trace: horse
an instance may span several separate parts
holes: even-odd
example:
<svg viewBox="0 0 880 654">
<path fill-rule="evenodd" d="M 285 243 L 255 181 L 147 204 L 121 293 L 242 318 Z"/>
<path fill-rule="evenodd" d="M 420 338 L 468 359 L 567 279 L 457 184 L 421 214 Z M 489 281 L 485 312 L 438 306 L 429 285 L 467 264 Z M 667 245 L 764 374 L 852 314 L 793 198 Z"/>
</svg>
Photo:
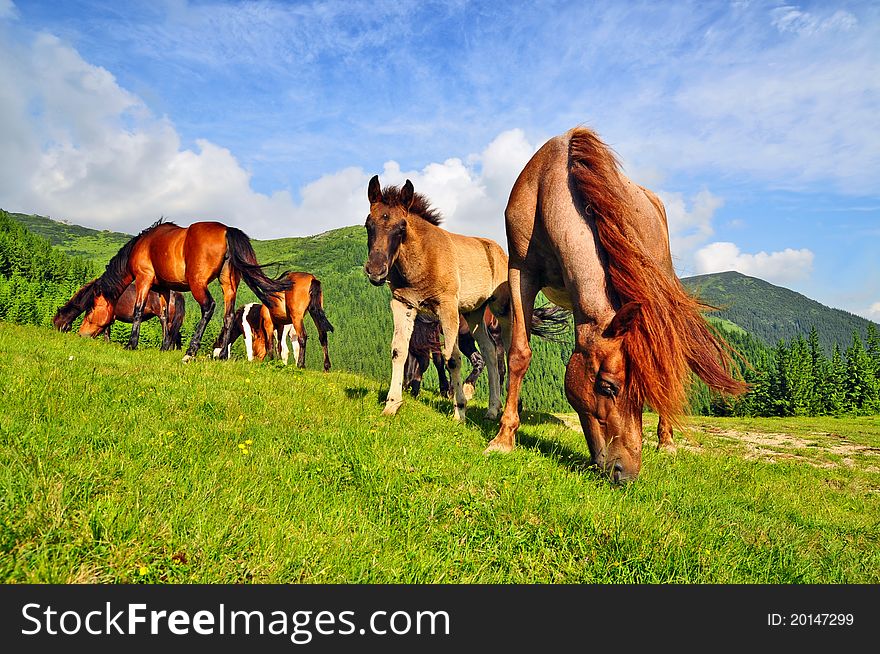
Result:
<svg viewBox="0 0 880 654">
<path fill-rule="evenodd" d="M 151 290 L 148 295 L 142 320 L 148 320 L 157 316 L 162 324 L 163 334 L 162 349 L 181 349 L 181 336 L 180 331 L 185 315 L 185 301 L 183 295 L 175 290 L 170 294 L 171 306 L 166 313 L 165 298 L 160 294 Z M 135 287 L 132 283 L 124 291 L 115 305 L 110 321 L 103 329 L 90 334 L 81 329 L 80 334 L 94 338 L 103 334 L 105 340 L 109 340 L 112 324 L 116 319 L 130 324 L 133 319 Z M 72 323 L 82 312 L 78 307 L 79 299 L 97 280 L 92 280 L 78 290 L 68 303 L 59 308 L 52 322 L 58 330 L 64 332 L 69 331 Z M 107 311 L 107 307 L 92 308 L 91 312 L 100 311 Z M 87 323 L 93 322 L 95 318 L 87 317 Z"/>
<path fill-rule="evenodd" d="M 334 331 L 334 327 L 328 320 L 323 308 L 323 295 L 321 282 L 312 273 L 287 271 L 277 279 L 291 283 L 288 290 L 271 294 L 268 301 L 264 303 L 271 316 L 277 336 L 280 332 L 280 338 L 276 339 L 276 351 L 286 365 L 289 357 L 287 343 L 290 339 L 294 357 L 298 367 L 305 368 L 307 334 L 304 325 L 304 315 L 308 312 L 316 327 L 323 352 L 323 368 L 325 372 L 330 370 L 331 366 L 328 347 L 328 333 Z"/>
<path fill-rule="evenodd" d="M 228 339 L 238 286 L 242 278 L 264 304 L 269 302 L 269 294 L 288 290 L 293 283 L 288 280 L 269 278 L 258 263 L 249 238 L 241 230 L 216 222 L 197 222 L 185 228 L 161 219 L 127 242 L 108 263 L 104 273 L 77 300 L 77 310 L 95 309 L 84 322 L 79 333 L 91 336 L 105 329 L 122 292 L 133 280 L 136 290 L 131 335 L 125 349 L 136 349 L 148 293 L 153 288 L 167 297 L 171 291 L 190 291 L 200 306 L 202 315 L 197 325 L 183 361 L 190 361 L 198 352 L 205 328 L 216 306 L 207 285 L 215 279 L 219 279 L 223 294 L 225 307 L 220 350 L 222 359 L 228 354 Z"/>
<path fill-rule="evenodd" d="M 708 308 L 684 290 L 672 266 L 665 206 L 654 193 L 632 182 L 622 173 L 615 153 L 589 128 L 577 127 L 546 142 L 525 166 L 513 186 L 505 212 L 511 302 L 508 393 L 500 427 L 485 451 L 512 451 L 520 422 L 517 407 L 521 385 L 531 358 L 530 340 L 534 299 L 540 290 L 553 302 L 574 312 L 575 346 L 566 369 L 564 385 L 568 401 L 578 414 L 594 463 L 616 483 L 635 479 L 641 470 L 642 407 L 649 405 L 660 414 L 658 433 L 660 446 L 674 446 L 670 425 L 680 425 L 686 406 L 690 371 L 715 391 L 736 395 L 747 391 L 747 384 L 733 376 L 735 352 L 709 326 L 702 314 Z"/>
<path fill-rule="evenodd" d="M 499 245 L 490 239 L 460 235 L 446 231 L 439 226 L 442 217 L 423 195 L 416 193 L 410 179 L 402 187 L 390 186 L 382 188 L 377 175 L 370 179 L 367 191 L 370 208 L 365 224 L 369 254 L 363 269 L 372 285 L 381 286 L 387 282 L 391 289 L 391 307 L 394 325 L 391 348 L 392 374 L 390 388 L 382 414 L 395 415 L 402 404 L 402 387 L 404 367 L 416 314 L 427 313 L 438 318 L 442 332 L 447 335 L 456 335 L 461 315 L 466 319 L 470 332 L 475 336 L 488 367 L 489 401 L 485 418 L 492 420 L 497 418 L 501 402 L 496 350 L 484 322 L 486 307 L 499 319 L 505 352 L 509 333 L 509 288 L 507 280 L 507 256 Z M 466 412 L 466 399 L 461 378 L 459 338 L 444 338 L 441 353 L 451 376 L 454 398 L 454 419 L 464 421 Z M 547 313 L 545 326 L 555 326 L 559 316 Z M 535 334 L 544 335 L 544 330 L 536 330 Z"/>
<path fill-rule="evenodd" d="M 414 398 L 419 395 L 422 377 L 432 361 L 437 371 L 439 383 L 439 394 L 444 397 L 450 397 L 450 390 L 440 350 L 440 331 L 439 322 L 428 316 L 419 313 L 416 318 L 412 335 L 410 341 L 407 361 L 404 370 L 404 387 Z M 477 347 L 466 320 L 460 316 L 458 336 L 460 352 L 471 362 L 471 371 L 462 384 L 466 400 L 470 401 L 474 393 L 476 381 L 484 368 L 485 362 Z M 484 319 L 496 350 L 496 356 L 499 373 L 499 383 L 503 384 L 506 370 L 505 361 L 506 355 L 501 341 L 500 326 L 496 318 L 487 310 Z"/>
<path fill-rule="evenodd" d="M 246 354 L 248 361 L 258 360 L 263 361 L 274 349 L 274 338 L 275 330 L 269 310 L 265 305 L 254 303 L 248 303 L 236 311 L 231 324 L 227 347 L 226 358 L 229 358 L 232 345 L 240 336 L 244 336 Z M 219 358 L 222 341 L 222 335 L 218 335 L 213 351 L 214 358 Z"/>
<path fill-rule="evenodd" d="M 377 174 L 368 183 L 370 211 L 365 223 L 369 251 L 364 270 L 371 284 L 380 286 L 388 282 L 392 292 L 391 307 L 394 324 L 391 352 L 392 379 L 383 414 L 395 415 L 402 404 L 403 373 L 416 313 L 428 313 L 438 318 L 442 332 L 447 335 L 457 335 L 461 313 L 477 339 L 489 367 L 489 404 L 486 418 L 496 419 L 500 408 L 500 385 L 494 347 L 483 322 L 484 309 L 489 305 L 495 315 L 503 316 L 508 303 L 508 288 L 506 276 L 507 257 L 499 245 L 489 239 L 465 236 L 449 232 L 440 227 L 441 217 L 424 196 L 416 192 L 410 179 L 402 187 L 388 186 L 382 189 Z M 454 419 L 464 421 L 466 412 L 466 402 L 461 377 L 461 361 L 457 337 L 445 338 L 440 351 L 450 373 L 454 397 Z M 507 322 L 502 318 L 502 332 Z"/>
</svg>

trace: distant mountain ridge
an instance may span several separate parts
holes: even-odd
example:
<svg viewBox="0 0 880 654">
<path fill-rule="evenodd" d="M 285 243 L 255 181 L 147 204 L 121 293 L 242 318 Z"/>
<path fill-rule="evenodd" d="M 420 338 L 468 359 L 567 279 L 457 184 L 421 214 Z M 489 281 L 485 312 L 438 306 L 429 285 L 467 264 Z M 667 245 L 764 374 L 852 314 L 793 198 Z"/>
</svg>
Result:
<svg viewBox="0 0 880 654">
<path fill-rule="evenodd" d="M 684 278 L 680 280 L 688 290 L 696 294 L 705 302 L 720 309 L 709 314 L 732 322 L 773 347 L 781 338 L 787 341 L 799 335 L 807 336 L 813 324 L 817 328 L 822 346 L 829 356 L 835 343 L 843 350 L 851 343 L 853 330 L 858 331 L 863 339 L 870 321 L 846 311 L 828 307 L 799 293 L 735 271 L 729 271 Z"/>
<path fill-rule="evenodd" d="M 863 336 L 870 321 L 845 311 L 828 307 L 799 293 L 741 273 L 730 271 L 682 278 L 682 282 L 688 290 L 697 294 L 707 303 L 721 309 L 708 315 L 734 323 L 724 325 L 728 329 L 741 328 L 772 347 L 780 340 L 808 334 L 812 325 L 816 325 L 823 348 L 829 356 L 835 343 L 843 349 L 850 344 L 855 329 Z M 359 238 L 365 239 L 361 229 L 347 227 L 310 237 L 255 241 L 255 246 L 262 260 L 283 262 L 304 269 L 325 270 L 328 266 L 358 272 L 361 261 L 360 248 L 343 256 L 341 252 L 324 251 Z M 68 254 L 87 258 L 103 266 L 132 235 L 122 233 L 98 230 L 60 222 L 45 217 L 18 213 L 9 213 L 29 230 L 46 238 L 54 245 Z M 297 252 L 298 256 L 289 259 L 288 252 Z"/>
</svg>

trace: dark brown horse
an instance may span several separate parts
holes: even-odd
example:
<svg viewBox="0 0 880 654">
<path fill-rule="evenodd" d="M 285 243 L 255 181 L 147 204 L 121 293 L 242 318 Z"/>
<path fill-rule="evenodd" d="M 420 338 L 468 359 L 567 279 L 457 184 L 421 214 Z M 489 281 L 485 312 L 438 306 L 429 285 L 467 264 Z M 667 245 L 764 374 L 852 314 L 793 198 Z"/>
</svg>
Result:
<svg viewBox="0 0 880 654">
<path fill-rule="evenodd" d="M 450 397 L 450 389 L 442 359 L 439 322 L 427 315 L 419 314 L 416 318 L 409 346 L 409 352 L 404 373 L 404 387 L 416 398 L 420 391 L 422 379 L 429 366 L 433 362 L 437 371 L 440 396 Z M 471 370 L 463 385 L 465 396 L 468 401 L 472 398 L 476 382 L 484 368 L 485 362 L 477 347 L 476 342 L 465 319 L 461 317 L 458 334 L 460 352 L 471 362 Z M 495 346 L 500 385 L 504 383 L 506 367 L 500 325 L 488 309 L 485 318 L 489 333 Z"/>
<path fill-rule="evenodd" d="M 316 327 L 323 352 L 323 369 L 328 372 L 331 367 L 328 345 L 328 333 L 335 331 L 324 311 L 323 294 L 321 282 L 313 274 L 305 272 L 286 272 L 278 278 L 290 283 L 290 288 L 283 292 L 273 293 L 266 304 L 275 326 L 277 351 L 284 363 L 288 362 L 288 338 L 291 343 L 294 358 L 298 367 L 305 368 L 307 334 L 304 323 L 305 313 L 309 313 Z"/>
<path fill-rule="evenodd" d="M 206 326 L 214 311 L 215 302 L 208 289 L 208 284 L 215 279 L 219 280 L 223 292 L 225 309 L 221 335 L 220 356 L 225 357 L 228 351 L 228 339 L 239 282 L 243 279 L 262 302 L 268 302 L 270 293 L 287 290 L 292 285 L 289 280 L 269 278 L 258 263 L 249 239 L 241 230 L 216 222 L 197 222 L 185 228 L 160 220 L 124 245 L 108 264 L 104 273 L 78 300 L 78 308 L 91 309 L 101 300 L 114 307 L 127 286 L 134 281 L 136 294 L 131 333 L 126 349 L 136 349 L 139 338 L 139 331 L 149 290 L 154 289 L 167 297 L 171 291 L 190 291 L 201 308 L 202 313 L 183 361 L 188 361 L 197 353 Z M 84 323 L 81 333 L 92 335 L 104 330 L 108 313 Z"/>
<path fill-rule="evenodd" d="M 573 310 L 575 322 L 575 346 L 565 374 L 565 394 L 578 413 L 593 460 L 616 481 L 634 479 L 641 469 L 642 409 L 647 404 L 661 415 L 660 442 L 671 441 L 670 423 L 676 423 L 685 410 L 690 371 L 716 391 L 737 394 L 746 391 L 746 385 L 732 376 L 733 360 L 727 345 L 711 331 L 701 312 L 703 305 L 685 292 L 672 267 L 665 210 L 657 195 L 625 178 L 613 153 L 590 129 L 576 128 L 547 142 L 529 161 L 513 186 L 505 214 L 508 240 L 512 335 L 509 353 L 509 390 L 499 431 L 486 451 L 511 451 L 520 422 L 517 407 L 521 384 L 531 358 L 530 339 L 534 301 L 540 289 L 555 303 Z"/>
<path fill-rule="evenodd" d="M 181 328 L 185 315 L 185 300 L 182 294 L 176 291 L 170 293 L 171 305 L 167 310 L 164 297 L 151 289 L 144 308 L 142 320 L 147 320 L 158 316 L 163 330 L 162 349 L 181 349 Z M 83 324 L 105 323 L 106 327 L 96 332 L 91 332 L 88 328 L 80 330 L 81 335 L 94 338 L 103 334 L 107 341 L 110 337 L 110 330 L 115 320 L 131 324 L 134 316 L 135 287 L 132 283 L 124 291 L 115 305 L 111 307 L 103 298 L 98 297 Z M 79 304 L 81 295 L 98 280 L 93 280 L 77 291 L 68 303 L 60 307 L 53 320 L 54 327 L 64 332 L 69 331 L 72 323 L 80 314 Z"/>
</svg>

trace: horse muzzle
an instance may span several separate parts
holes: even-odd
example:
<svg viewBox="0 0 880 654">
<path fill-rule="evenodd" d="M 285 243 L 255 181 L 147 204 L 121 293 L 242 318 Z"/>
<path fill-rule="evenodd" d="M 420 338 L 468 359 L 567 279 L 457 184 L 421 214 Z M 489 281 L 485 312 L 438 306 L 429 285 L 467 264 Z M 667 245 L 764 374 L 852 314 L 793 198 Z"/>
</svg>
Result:
<svg viewBox="0 0 880 654">
<path fill-rule="evenodd" d="M 382 286 L 388 277 L 389 271 L 387 264 L 383 264 L 382 266 L 370 266 L 369 263 L 364 266 L 364 271 L 372 285 L 377 286 Z"/>
</svg>

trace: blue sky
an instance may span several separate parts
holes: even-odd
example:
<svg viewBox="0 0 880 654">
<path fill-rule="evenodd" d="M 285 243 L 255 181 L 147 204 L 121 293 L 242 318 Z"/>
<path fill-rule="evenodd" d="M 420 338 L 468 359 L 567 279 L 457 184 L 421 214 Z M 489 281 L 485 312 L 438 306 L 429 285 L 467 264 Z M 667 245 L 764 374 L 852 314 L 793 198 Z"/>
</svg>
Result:
<svg viewBox="0 0 880 654">
<path fill-rule="evenodd" d="M 211 218 L 240 226 L 257 239 L 307 234 L 361 222 L 367 210 L 366 181 L 377 172 L 389 184 L 409 177 L 444 213 L 450 230 L 504 240 L 502 212 L 511 184 L 529 157 L 546 139 L 580 123 L 590 125 L 615 149 L 632 179 L 659 192 L 667 206 L 674 255 L 680 275 L 735 269 L 791 288 L 823 302 L 880 321 L 880 6 L 875 3 L 688 2 L 182 2 L 0 2 L 0 208 L 47 215 L 94 227 L 135 232 L 162 214 L 182 223 Z"/>
</svg>

